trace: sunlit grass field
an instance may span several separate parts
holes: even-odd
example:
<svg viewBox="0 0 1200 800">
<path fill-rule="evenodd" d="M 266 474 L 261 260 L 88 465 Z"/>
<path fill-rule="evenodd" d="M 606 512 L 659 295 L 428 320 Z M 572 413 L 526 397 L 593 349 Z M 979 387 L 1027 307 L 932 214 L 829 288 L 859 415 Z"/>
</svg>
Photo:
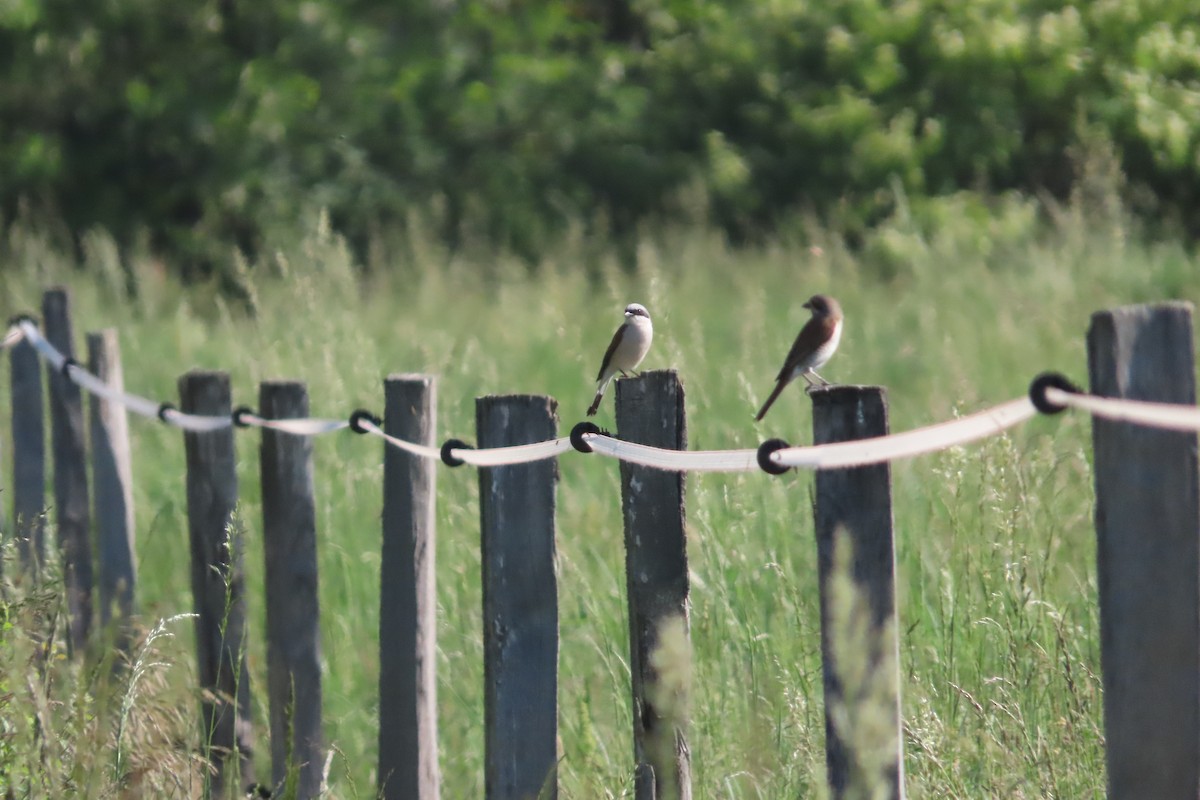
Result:
<svg viewBox="0 0 1200 800">
<path fill-rule="evenodd" d="M 438 376 L 438 435 L 474 439 L 474 397 L 530 392 L 557 397 L 562 433 L 584 417 L 599 360 L 627 302 L 643 302 L 654 318 L 655 342 L 643 368 L 676 368 L 686 389 L 690 448 L 752 447 L 771 436 L 809 443 L 812 416 L 804 393 L 790 387 L 761 425 L 751 421 L 807 313 L 800 304 L 816 291 L 837 296 L 847 315 L 841 349 L 821 373 L 833 382 L 886 385 L 893 431 L 939 421 L 1022 395 L 1035 374 L 1049 368 L 1086 382 L 1085 333 L 1091 311 L 1123 304 L 1200 296 L 1200 262 L 1180 244 L 1144 241 L 1116 217 L 1073 207 L 1049 213 L 1011 198 L 986 211 L 949 201 L 938 219 L 914 221 L 902 211 L 852 253 L 819 227 L 799 225 L 770 245 L 733 250 L 717 235 L 695 229 L 648 234 L 624 262 L 583 234 L 534 267 L 503 256 L 450 254 L 419 235 L 383 259 L 393 267 L 362 274 L 338 239 L 315 221 L 276 254 L 239 271 L 241 299 L 225 299 L 210 285 L 184 289 L 153 259 L 131 256 L 138 295 L 127 298 L 115 249 L 103 235 L 86 236 L 83 268 L 24 228 L 13 234 L 0 278 L 6 314 L 39 309 L 42 289 L 62 283 L 72 291 L 76 332 L 118 327 L 128 390 L 177 401 L 176 379 L 192 367 L 230 371 L 236 403 L 255 404 L 258 381 L 282 378 L 307 381 L 313 416 L 346 417 L 356 407 L 383 409 L 382 378 L 392 372 L 427 372 Z M 911 797 L 1085 797 L 1101 795 L 1105 784 L 1088 419 L 1067 414 L 1033 421 L 1006 437 L 893 465 L 905 767 Z M 793 798 L 823 795 L 825 755 L 810 473 L 689 476 L 687 488 L 694 682 L 689 737 L 695 797 Z M 609 459 L 569 453 L 561 457 L 558 497 L 561 797 L 632 797 L 632 741 L 618 464 Z M 326 733 L 332 748 L 331 794 L 338 797 L 374 796 L 382 459 L 379 441 L 344 432 L 320 438 L 315 446 Z M 439 467 L 437 525 L 439 741 L 444 798 L 480 797 L 483 792 L 483 697 L 477 473 Z M 145 626 L 191 609 L 182 434 L 152 421 L 131 420 L 141 616 Z M 89 696 L 46 711 L 67 751 L 49 762 L 37 760 L 21 670 L 32 669 L 16 645 L 5 648 L 8 780 L 39 795 L 111 796 L 117 783 L 111 730 L 85 722 Z M 198 747 L 191 622 L 183 619 L 154 644 L 158 666 L 133 695 L 139 747 L 125 757 L 144 768 L 143 784 L 197 790 L 176 768 Z M 258 435 L 244 430 L 237 439 L 250 601 L 250 668 L 256 694 L 259 775 L 268 775 Z M 613 425 L 611 395 L 597 421 Z M 11 452 L 5 424 L 0 449 Z"/>
</svg>

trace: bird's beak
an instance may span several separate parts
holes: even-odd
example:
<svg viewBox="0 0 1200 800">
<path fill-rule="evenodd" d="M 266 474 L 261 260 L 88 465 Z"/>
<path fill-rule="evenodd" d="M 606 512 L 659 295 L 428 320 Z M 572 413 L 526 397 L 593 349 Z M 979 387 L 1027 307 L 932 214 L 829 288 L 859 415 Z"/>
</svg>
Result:
<svg viewBox="0 0 1200 800">
<path fill-rule="evenodd" d="M 811 310 L 812 308 L 811 303 L 809 302 L 804 302 L 806 303 L 802 304 L 802 308 L 803 308 Z"/>
</svg>

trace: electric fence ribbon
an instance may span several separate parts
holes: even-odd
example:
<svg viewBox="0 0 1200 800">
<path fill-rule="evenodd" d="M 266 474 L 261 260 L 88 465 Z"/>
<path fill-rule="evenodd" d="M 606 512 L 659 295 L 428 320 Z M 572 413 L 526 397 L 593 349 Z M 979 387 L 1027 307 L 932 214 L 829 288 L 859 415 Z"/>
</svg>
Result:
<svg viewBox="0 0 1200 800">
<path fill-rule="evenodd" d="M 478 467 L 496 467 L 548 459 L 576 449 L 662 470 L 697 472 L 749 472 L 760 468 L 777 474 L 793 467 L 815 470 L 869 465 L 929 453 L 991 437 L 1022 423 L 1041 412 L 1054 413 L 1070 407 L 1109 420 L 1181 431 L 1200 431 L 1200 407 L 1100 397 L 1083 393 L 1058 374 L 1047 373 L 1034 380 L 1029 395 L 953 420 L 882 437 L 795 448 L 777 439 L 754 449 L 683 451 L 658 448 L 621 440 L 583 422 L 572 435 L 536 443 L 478 450 L 458 440 L 449 440 L 440 448 L 409 442 L 385 433 L 370 413 L 358 411 L 348 420 L 315 418 L 267 420 L 242 407 L 229 416 L 205 416 L 182 413 L 168 403 L 160 403 L 112 387 L 63 354 L 44 337 L 31 317 L 16 319 L 0 343 L 0 351 L 26 340 L 54 370 L 89 392 L 146 418 L 155 418 L 189 432 L 202 433 L 236 426 L 266 428 L 300 436 L 317 436 L 348 428 L 380 438 L 387 444 L 421 458 L 441 460 L 450 465 L 468 464 Z"/>
</svg>

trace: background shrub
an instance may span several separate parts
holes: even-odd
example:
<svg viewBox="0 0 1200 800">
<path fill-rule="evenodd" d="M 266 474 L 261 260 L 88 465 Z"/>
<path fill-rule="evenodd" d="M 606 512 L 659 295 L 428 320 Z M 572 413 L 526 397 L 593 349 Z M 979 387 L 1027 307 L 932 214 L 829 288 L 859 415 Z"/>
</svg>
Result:
<svg viewBox="0 0 1200 800">
<path fill-rule="evenodd" d="M 533 258 L 576 220 L 589 231 L 621 237 L 643 224 L 712 221 L 737 240 L 758 236 L 798 213 L 812 214 L 856 236 L 893 211 L 896 184 L 912 202 L 953 192 L 1021 190 L 1064 197 L 1075 182 L 1079 156 L 1096 147 L 1111 152 L 1127 178 L 1126 198 L 1142 216 L 1195 232 L 1200 185 L 1200 18 L 1183 0 L 1073 4 L 1044 0 L 783 2 L 671 0 L 422 0 L 397 6 L 325 0 L 165 4 L 142 0 L 114 0 L 81 6 L 54 0 L 9 0 L 0 6 L 0 210 L 8 221 L 30 215 L 63 221 L 72 232 L 102 225 L 126 244 L 144 232 L 179 264 L 204 267 L 227 261 L 231 244 L 252 251 L 314 209 L 325 209 L 359 252 L 422 219 L 453 247 L 480 240 Z"/>
</svg>

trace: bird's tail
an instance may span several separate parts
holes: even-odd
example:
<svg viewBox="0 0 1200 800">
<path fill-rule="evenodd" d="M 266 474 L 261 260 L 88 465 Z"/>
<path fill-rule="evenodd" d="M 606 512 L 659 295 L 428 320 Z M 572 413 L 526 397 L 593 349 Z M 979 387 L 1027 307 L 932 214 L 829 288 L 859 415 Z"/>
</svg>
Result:
<svg viewBox="0 0 1200 800">
<path fill-rule="evenodd" d="M 597 412 L 608 384 L 611 379 L 611 375 L 609 378 L 602 380 L 598 383 L 597 390 L 593 402 L 586 412 L 588 416 L 593 416 Z"/>
<path fill-rule="evenodd" d="M 783 389 L 788 383 L 785 381 L 778 381 L 772 391 L 768 398 L 755 418 L 756 422 L 761 421 L 780 394 Z"/>
</svg>

